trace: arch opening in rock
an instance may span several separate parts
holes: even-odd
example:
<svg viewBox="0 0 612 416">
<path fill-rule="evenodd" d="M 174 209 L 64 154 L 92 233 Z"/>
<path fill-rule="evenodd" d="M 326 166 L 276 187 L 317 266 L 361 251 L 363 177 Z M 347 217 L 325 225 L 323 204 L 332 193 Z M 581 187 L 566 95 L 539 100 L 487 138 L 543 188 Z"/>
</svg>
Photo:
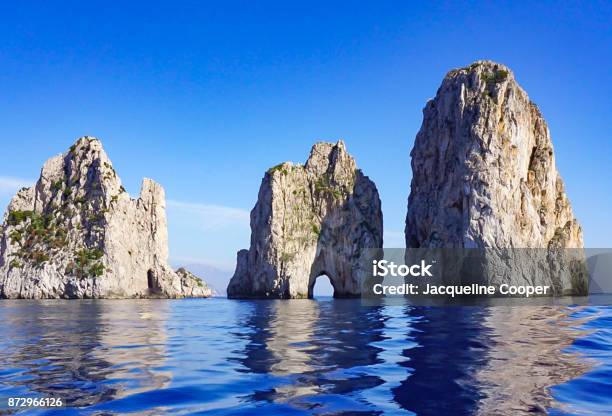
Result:
<svg viewBox="0 0 612 416">
<path fill-rule="evenodd" d="M 159 285 L 157 284 L 157 280 L 153 271 L 153 270 L 149 269 L 147 273 L 147 283 L 149 294 L 154 294 L 159 292 Z"/>
<path fill-rule="evenodd" d="M 314 278 L 309 286 L 308 296 L 310 299 L 317 298 L 326 297 L 330 297 L 335 295 L 335 289 L 331 278 L 326 274 L 321 274 Z"/>
<path fill-rule="evenodd" d="M 282 163 L 267 170 L 260 187 L 257 203 L 251 213 L 251 244 L 249 250 L 238 251 L 236 270 L 227 288 L 228 298 L 266 298 L 295 299 L 312 298 L 315 280 L 322 275 L 327 275 L 334 288 L 334 297 L 359 297 L 361 293 L 360 283 L 369 272 L 361 264 L 362 255 L 366 249 L 382 247 L 382 215 L 379 196 L 374 183 L 357 168 L 355 160 L 349 155 L 343 141 L 335 143 L 318 143 L 314 145 L 305 164 Z"/>
</svg>

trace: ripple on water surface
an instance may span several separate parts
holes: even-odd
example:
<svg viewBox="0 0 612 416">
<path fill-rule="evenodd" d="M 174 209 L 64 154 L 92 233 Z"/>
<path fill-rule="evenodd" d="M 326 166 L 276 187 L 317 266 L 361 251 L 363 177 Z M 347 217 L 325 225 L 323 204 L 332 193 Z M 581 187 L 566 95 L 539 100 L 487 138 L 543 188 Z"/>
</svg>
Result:
<svg viewBox="0 0 612 416">
<path fill-rule="evenodd" d="M 0 340 L 0 409 L 6 409 L 6 397 L 62 397 L 68 404 L 67 410 L 30 409 L 29 414 L 238 414 L 470 414 L 512 414 L 546 412 L 557 414 L 612 414 L 612 333 L 612 308 L 422 308 L 403 306 L 362 307 L 359 300 L 238 301 L 212 299 L 204 300 L 5 301 L 0 304 L 4 335 Z"/>
</svg>

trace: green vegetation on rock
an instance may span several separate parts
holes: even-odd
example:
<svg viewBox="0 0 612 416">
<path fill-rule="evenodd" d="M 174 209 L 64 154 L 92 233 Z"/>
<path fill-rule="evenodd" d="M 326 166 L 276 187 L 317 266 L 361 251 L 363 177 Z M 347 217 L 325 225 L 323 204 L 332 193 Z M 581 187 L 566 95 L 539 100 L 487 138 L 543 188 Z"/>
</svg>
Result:
<svg viewBox="0 0 612 416">
<path fill-rule="evenodd" d="M 485 82 L 487 87 L 488 88 L 495 84 L 505 81 L 509 77 L 509 72 L 505 70 L 495 70 L 492 72 L 482 73 L 480 76 L 481 80 Z"/>
<path fill-rule="evenodd" d="M 318 237 L 320 234 L 320 230 L 319 226 L 313 223 L 312 225 L 312 229 L 313 233 L 317 235 Z"/>
<path fill-rule="evenodd" d="M 326 173 L 317 179 L 314 184 L 314 188 L 315 192 L 319 195 L 326 193 L 330 195 L 335 199 L 341 199 L 345 193 L 343 188 L 341 185 L 333 184 L 330 178 L 330 175 Z"/>
<path fill-rule="evenodd" d="M 288 172 L 287 168 L 284 167 L 284 163 L 281 163 L 269 169 L 268 169 L 267 173 L 270 175 L 271 175 L 278 171 L 282 173 L 282 175 L 286 175 L 289 173 Z"/>
<path fill-rule="evenodd" d="M 30 218 L 34 215 L 34 211 L 10 211 L 8 217 L 8 224 L 13 226 L 17 225 L 26 220 Z"/>
<path fill-rule="evenodd" d="M 83 278 L 89 276 L 95 276 L 93 277 L 101 276 L 105 270 L 104 266 L 100 260 L 103 256 L 103 251 L 99 249 L 88 249 L 84 248 L 74 253 L 74 260 L 70 262 L 66 269 L 66 274 L 74 274 L 79 278 Z"/>
<path fill-rule="evenodd" d="M 67 231 L 63 225 L 50 214 L 41 214 L 34 211 L 10 211 L 8 217 L 8 225 L 16 228 L 10 231 L 9 236 L 11 244 L 16 244 L 19 248 L 15 255 L 21 260 L 28 262 L 37 267 L 50 260 L 50 255 L 54 250 L 63 248 L 67 243 Z"/>
<path fill-rule="evenodd" d="M 61 180 L 59 180 L 52 182 L 51 186 L 51 190 L 55 192 L 60 190 L 63 186 L 63 180 L 59 179 Z"/>
<path fill-rule="evenodd" d="M 24 265 L 22 263 L 17 260 L 14 259 L 10 261 L 9 266 L 12 268 L 20 268 Z"/>
</svg>

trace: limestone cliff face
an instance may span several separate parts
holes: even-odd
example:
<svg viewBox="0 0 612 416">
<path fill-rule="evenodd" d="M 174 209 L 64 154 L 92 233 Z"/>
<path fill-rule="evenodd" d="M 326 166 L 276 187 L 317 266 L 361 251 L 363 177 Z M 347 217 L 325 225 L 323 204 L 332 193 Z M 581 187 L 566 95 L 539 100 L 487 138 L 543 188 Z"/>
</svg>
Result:
<svg viewBox="0 0 612 416">
<path fill-rule="evenodd" d="M 511 71 L 505 66 L 491 62 L 477 62 L 470 66 L 449 72 L 433 100 L 429 101 L 424 110 L 424 120 L 411 153 L 413 176 L 406 223 L 406 241 L 408 247 L 546 247 L 553 244 L 565 247 L 583 247 L 581 229 L 573 214 L 562 180 L 556 168 L 552 144 L 547 126 L 540 112 L 517 83 Z"/>
<path fill-rule="evenodd" d="M 0 298 L 64 298 L 157 297 L 210 296 L 210 290 L 200 279 L 181 276 L 171 270 L 167 263 L 168 252 L 164 189 L 151 179 L 144 179 L 139 199 L 130 199 L 99 141 L 90 137 L 82 137 L 67 152 L 47 160 L 34 187 L 21 189 L 10 203 L 0 230 Z"/>
<path fill-rule="evenodd" d="M 326 143 L 315 144 L 305 165 L 294 165 L 288 162 L 275 166 L 266 172 L 260 188 L 257 202 L 251 213 L 251 249 L 238 252 L 237 267 L 227 289 L 229 298 L 302 298 L 311 297 L 315 279 L 324 274 L 330 278 L 336 297 L 351 297 L 360 295 L 362 278 L 369 272 L 362 269 L 359 259 L 365 248 L 379 248 L 382 244 L 382 216 L 379 196 L 374 184 L 357 169 L 355 161 L 347 152 L 343 141 L 334 144 Z"/>
<path fill-rule="evenodd" d="M 411 153 L 413 174 L 405 230 L 407 247 L 504 248 L 583 248 L 581 228 L 574 216 L 560 176 L 555 165 L 555 157 L 548 127 L 537 107 L 517 83 L 512 72 L 505 66 L 487 61 L 478 61 L 468 67 L 449 71 L 433 99 L 428 102 L 423 112 L 423 122 Z M 559 284 L 564 291 L 573 291 L 576 287 L 567 281 Z"/>
</svg>

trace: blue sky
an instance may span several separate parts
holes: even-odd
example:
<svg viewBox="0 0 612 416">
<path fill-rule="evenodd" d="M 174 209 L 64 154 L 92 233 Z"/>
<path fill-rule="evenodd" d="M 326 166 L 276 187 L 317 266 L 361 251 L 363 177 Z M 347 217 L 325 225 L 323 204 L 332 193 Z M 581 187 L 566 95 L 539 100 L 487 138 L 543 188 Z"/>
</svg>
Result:
<svg viewBox="0 0 612 416">
<path fill-rule="evenodd" d="M 611 2 L 402 2 L 153 2 L 21 2 L 6 2 L 0 6 L 0 203 L 5 207 L 16 186 L 35 179 L 45 159 L 66 149 L 80 135 L 100 137 L 128 191 L 137 196 L 142 176 L 150 177 L 165 185 L 167 196 L 172 260 L 176 263 L 207 263 L 231 271 L 237 249 L 249 247 L 248 211 L 253 207 L 264 170 L 284 160 L 303 162 L 315 141 L 344 139 L 361 168 L 376 182 L 382 197 L 387 247 L 401 244 L 410 177 L 409 153 L 422 120 L 422 107 L 434 95 L 446 71 L 483 58 L 506 63 L 548 119 L 559 167 L 589 247 L 612 247 L 612 189 L 612 146 L 610 142 L 612 50 Z"/>
</svg>

